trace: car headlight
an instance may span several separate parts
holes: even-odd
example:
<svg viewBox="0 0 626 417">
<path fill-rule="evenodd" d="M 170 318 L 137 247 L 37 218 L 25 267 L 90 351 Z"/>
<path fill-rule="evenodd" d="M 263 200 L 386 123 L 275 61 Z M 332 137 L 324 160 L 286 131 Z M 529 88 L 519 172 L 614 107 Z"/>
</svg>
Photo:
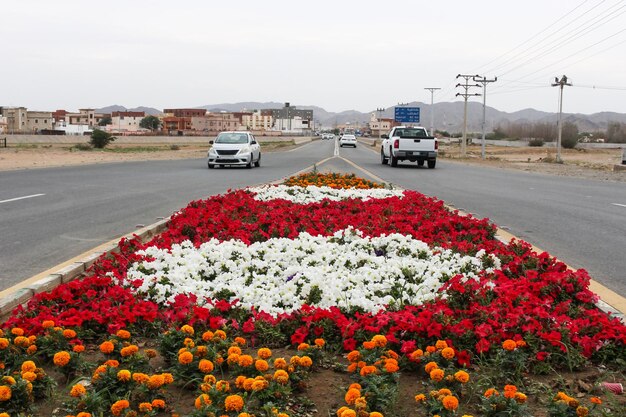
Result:
<svg viewBox="0 0 626 417">
<path fill-rule="evenodd" d="M 211 147 L 208 152 L 209 155 L 215 155 L 216 153 L 215 149 Z"/>
<path fill-rule="evenodd" d="M 251 153 L 250 152 L 251 150 L 249 146 L 245 146 L 241 148 L 238 153 L 241 154 Z"/>
</svg>

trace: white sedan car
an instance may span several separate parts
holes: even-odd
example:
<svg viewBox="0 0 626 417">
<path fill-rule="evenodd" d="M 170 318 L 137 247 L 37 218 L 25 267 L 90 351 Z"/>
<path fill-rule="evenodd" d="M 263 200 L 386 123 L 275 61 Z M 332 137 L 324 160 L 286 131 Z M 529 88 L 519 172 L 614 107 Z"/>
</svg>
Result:
<svg viewBox="0 0 626 417">
<path fill-rule="evenodd" d="M 253 165 L 259 168 L 261 160 L 261 153 L 260 146 L 254 137 L 250 132 L 242 131 L 228 131 L 219 133 L 215 141 L 210 141 L 211 147 L 208 152 L 207 159 L 208 168 L 213 169 L 216 165 L 227 166 L 225 165 L 240 166 L 244 166 L 251 169 Z"/>
<path fill-rule="evenodd" d="M 339 146 L 341 147 L 348 146 L 352 146 L 356 148 L 357 144 L 356 136 L 351 134 L 345 134 L 343 135 L 342 135 L 339 141 Z"/>
</svg>

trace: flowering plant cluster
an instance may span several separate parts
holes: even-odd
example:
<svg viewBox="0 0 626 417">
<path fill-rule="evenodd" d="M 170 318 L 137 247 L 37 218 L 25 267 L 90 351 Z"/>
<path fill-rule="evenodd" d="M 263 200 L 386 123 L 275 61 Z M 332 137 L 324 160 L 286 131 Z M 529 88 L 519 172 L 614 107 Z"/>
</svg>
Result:
<svg viewBox="0 0 626 417">
<path fill-rule="evenodd" d="M 356 382 L 346 391 L 345 404 L 338 416 L 366 415 L 379 417 L 396 394 L 400 369 L 420 373 L 431 390 L 415 398 L 432 413 L 458 415 L 470 376 L 466 369 L 477 363 L 503 368 L 498 386 L 521 382 L 525 370 L 568 367 L 574 369 L 586 360 L 607 361 L 623 356 L 626 351 L 626 326 L 595 307 L 596 296 L 588 289 L 589 277 L 584 270 L 573 271 L 546 253 L 536 254 L 523 241 L 499 242 L 493 224 L 448 210 L 442 202 L 415 192 L 385 189 L 354 177 L 316 173 L 289 180 L 282 186 L 249 188 L 191 203 L 172 217 L 166 230 L 149 241 L 121 240 L 117 251 L 99 259 L 85 277 L 37 295 L 25 307 L 19 306 L 4 326 L 9 334 L 0 336 L 1 376 L 9 376 L 34 356 L 52 364 L 67 377 L 81 374 L 86 336 L 98 339 L 96 350 L 102 359 L 86 385 L 76 388 L 68 405 L 75 414 L 155 415 L 168 408 L 167 387 L 178 384 L 197 389 L 194 415 L 250 415 L 264 404 L 275 404 L 268 412 L 278 416 L 287 406 L 291 393 L 301 390 L 315 362 L 319 364 L 325 350 L 348 351 L 349 370 Z M 511 388 L 485 398 L 485 409 L 502 409 L 524 415 L 522 395 L 510 397 Z M 290 342 L 300 352 L 289 359 L 275 358 L 256 348 L 259 343 L 280 346 Z M 133 337 L 158 335 L 158 350 L 142 349 Z M 0 386 L 0 409 L 16 396 Z M 165 372 L 155 369 L 151 362 L 158 353 L 168 368 Z M 246 352 L 246 345 L 254 345 L 257 352 Z M 105 396 L 101 392 L 104 386 L 113 387 Z"/>
</svg>

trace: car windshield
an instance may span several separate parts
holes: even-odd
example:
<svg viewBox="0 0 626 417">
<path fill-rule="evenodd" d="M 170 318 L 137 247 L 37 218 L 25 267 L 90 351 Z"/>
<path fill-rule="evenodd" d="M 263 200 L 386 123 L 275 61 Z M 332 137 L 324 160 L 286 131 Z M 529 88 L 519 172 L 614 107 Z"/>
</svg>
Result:
<svg viewBox="0 0 626 417">
<path fill-rule="evenodd" d="M 244 133 L 220 133 L 216 139 L 214 143 L 227 144 L 243 144 L 248 143 L 248 136 Z"/>
<path fill-rule="evenodd" d="M 405 128 L 401 129 L 397 129 L 394 135 L 399 137 L 406 138 L 425 138 L 429 136 L 425 130 L 426 129 L 413 128 Z"/>
</svg>

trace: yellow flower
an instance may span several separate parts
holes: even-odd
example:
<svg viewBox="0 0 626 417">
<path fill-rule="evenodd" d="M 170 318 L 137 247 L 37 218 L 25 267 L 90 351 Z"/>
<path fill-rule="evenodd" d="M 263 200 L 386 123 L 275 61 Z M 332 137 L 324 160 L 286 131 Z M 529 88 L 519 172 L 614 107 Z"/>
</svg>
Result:
<svg viewBox="0 0 626 417">
<path fill-rule="evenodd" d="M 228 411 L 239 411 L 243 408 L 244 402 L 243 403 L 243 398 L 238 395 L 231 395 L 225 398 L 225 410 Z"/>
<path fill-rule="evenodd" d="M 221 392 L 229 392 L 230 390 L 230 385 L 228 381 L 222 380 L 220 380 L 215 382 L 215 389 Z"/>
<path fill-rule="evenodd" d="M 195 332 L 193 327 L 189 325 L 183 325 L 180 330 L 184 333 L 193 336 Z"/>
<path fill-rule="evenodd" d="M 131 372 L 128 370 L 120 370 L 119 372 L 118 370 L 117 377 L 119 381 L 125 382 L 130 381 L 131 377 Z"/>
</svg>

